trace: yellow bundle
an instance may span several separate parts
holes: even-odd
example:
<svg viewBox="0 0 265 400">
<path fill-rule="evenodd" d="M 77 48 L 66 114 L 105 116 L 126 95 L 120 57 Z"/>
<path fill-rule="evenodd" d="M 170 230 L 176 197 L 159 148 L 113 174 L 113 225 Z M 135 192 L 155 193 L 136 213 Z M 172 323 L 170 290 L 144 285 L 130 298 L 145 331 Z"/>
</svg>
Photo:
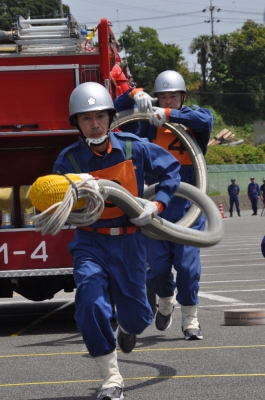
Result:
<svg viewBox="0 0 265 400">
<path fill-rule="evenodd" d="M 66 193 L 68 189 L 71 184 L 64 175 L 48 175 L 39 178 L 34 182 L 31 188 L 30 193 L 30 198 L 33 205 L 38 210 L 42 212 L 46 210 L 50 207 L 59 202 L 62 202 Z M 84 207 L 87 199 L 83 198 L 78 200 L 72 209 L 74 211 Z M 81 177 L 76 174 L 65 174 L 73 183 L 76 183 L 82 181 Z"/>
</svg>

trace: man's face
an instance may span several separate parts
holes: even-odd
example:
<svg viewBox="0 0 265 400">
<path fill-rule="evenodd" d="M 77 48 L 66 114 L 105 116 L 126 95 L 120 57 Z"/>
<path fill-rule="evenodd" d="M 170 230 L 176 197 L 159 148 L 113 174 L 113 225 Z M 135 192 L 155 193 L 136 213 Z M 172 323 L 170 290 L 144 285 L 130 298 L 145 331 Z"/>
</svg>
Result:
<svg viewBox="0 0 265 400">
<path fill-rule="evenodd" d="M 251 183 L 254 183 L 255 182 L 255 178 L 251 178 Z"/>
<path fill-rule="evenodd" d="M 157 97 L 159 104 L 162 108 L 166 108 L 179 109 L 181 105 L 182 101 L 182 98 L 180 90 L 175 92 L 167 92 L 157 93 Z M 185 95 L 184 95 L 185 97 L 187 96 Z"/>
<path fill-rule="evenodd" d="M 77 121 L 80 128 L 86 138 L 97 139 L 107 135 L 109 124 L 109 115 L 107 109 L 102 111 L 94 111 L 77 114 Z M 108 143 L 105 143 L 100 146 L 96 146 L 96 148 L 99 152 L 105 150 L 105 146 L 107 149 Z"/>
<path fill-rule="evenodd" d="M 235 184 L 235 180 L 232 180 L 232 184 L 234 187 Z"/>
</svg>

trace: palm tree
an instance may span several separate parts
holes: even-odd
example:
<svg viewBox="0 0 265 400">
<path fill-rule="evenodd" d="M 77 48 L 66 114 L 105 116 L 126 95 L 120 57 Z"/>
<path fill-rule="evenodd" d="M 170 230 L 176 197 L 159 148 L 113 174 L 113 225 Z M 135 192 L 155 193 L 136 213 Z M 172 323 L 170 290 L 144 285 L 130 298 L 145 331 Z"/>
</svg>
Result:
<svg viewBox="0 0 265 400">
<path fill-rule="evenodd" d="M 197 61 L 201 66 L 201 70 L 203 81 L 203 92 L 207 92 L 207 88 L 206 84 L 207 82 L 206 78 L 207 68 L 207 64 L 209 59 L 212 40 L 211 36 L 206 35 L 202 35 L 198 37 L 193 39 L 189 48 L 190 55 L 191 54 L 193 54 L 197 52 Z"/>
</svg>

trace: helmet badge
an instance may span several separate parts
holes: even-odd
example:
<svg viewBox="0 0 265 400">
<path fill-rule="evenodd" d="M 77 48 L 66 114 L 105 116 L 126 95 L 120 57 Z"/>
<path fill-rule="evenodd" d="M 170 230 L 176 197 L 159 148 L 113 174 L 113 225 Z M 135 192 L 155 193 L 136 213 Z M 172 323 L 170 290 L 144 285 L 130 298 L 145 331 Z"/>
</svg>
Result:
<svg viewBox="0 0 265 400">
<path fill-rule="evenodd" d="M 87 101 L 89 105 L 94 105 L 96 103 L 96 99 L 92 97 L 90 97 Z"/>
<path fill-rule="evenodd" d="M 165 82 L 164 81 L 163 86 L 164 88 L 168 88 L 169 87 L 169 83 Z"/>
</svg>

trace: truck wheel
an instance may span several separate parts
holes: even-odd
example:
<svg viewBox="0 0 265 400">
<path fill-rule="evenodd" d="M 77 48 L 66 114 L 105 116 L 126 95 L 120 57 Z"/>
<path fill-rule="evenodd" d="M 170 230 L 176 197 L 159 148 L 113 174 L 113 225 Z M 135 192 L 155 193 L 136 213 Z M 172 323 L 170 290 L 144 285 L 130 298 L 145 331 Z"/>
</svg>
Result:
<svg viewBox="0 0 265 400">
<path fill-rule="evenodd" d="M 53 298 L 55 294 L 64 289 L 65 285 L 64 281 L 65 277 L 61 276 L 48 276 L 44 277 L 26 277 L 20 278 L 17 285 L 13 285 L 13 290 L 22 296 L 30 300 L 35 301 L 41 301 L 51 299 Z M 73 282 L 73 288 L 74 286 L 74 280 Z M 69 287 L 69 284 L 66 286 Z"/>
</svg>

